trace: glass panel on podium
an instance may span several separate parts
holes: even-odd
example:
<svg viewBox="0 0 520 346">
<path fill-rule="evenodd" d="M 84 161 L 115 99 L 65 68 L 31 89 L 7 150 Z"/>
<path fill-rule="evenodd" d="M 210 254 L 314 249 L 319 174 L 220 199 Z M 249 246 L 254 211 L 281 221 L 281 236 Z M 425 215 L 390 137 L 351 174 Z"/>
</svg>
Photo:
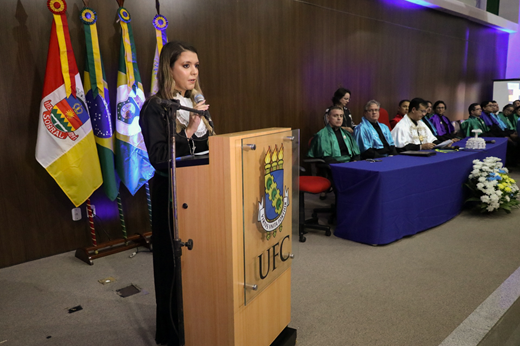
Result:
<svg viewBox="0 0 520 346">
<path fill-rule="evenodd" d="M 290 268 L 293 256 L 293 241 L 294 227 L 298 228 L 298 222 L 294 222 L 294 217 L 298 218 L 299 130 L 289 130 L 273 134 L 242 139 L 242 180 L 244 252 L 244 304 L 246 305 L 268 286 L 272 282 L 283 273 Z"/>
</svg>

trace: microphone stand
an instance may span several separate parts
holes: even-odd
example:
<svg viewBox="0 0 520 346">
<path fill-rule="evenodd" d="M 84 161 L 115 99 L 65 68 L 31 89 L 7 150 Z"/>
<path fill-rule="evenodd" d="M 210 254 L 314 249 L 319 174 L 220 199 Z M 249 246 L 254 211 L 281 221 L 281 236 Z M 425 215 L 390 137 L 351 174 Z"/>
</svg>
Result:
<svg viewBox="0 0 520 346">
<path fill-rule="evenodd" d="M 167 119 L 168 129 L 169 145 L 171 149 L 169 174 L 170 188 L 170 194 L 172 199 L 173 229 L 174 240 L 173 241 L 174 267 L 174 277 L 177 307 L 177 329 L 179 345 L 185 346 L 184 316 L 182 286 L 182 276 L 181 265 L 182 247 L 184 246 L 190 251 L 193 247 L 193 241 L 191 238 L 186 242 L 182 242 L 179 236 L 177 205 L 176 167 L 175 123 L 175 114 L 177 110 L 181 109 L 200 114 L 204 112 L 191 108 L 182 106 L 176 99 L 171 101 L 166 101 L 161 105 L 168 109 Z M 169 222 L 170 227 L 169 231 L 172 235 L 171 222 Z"/>
</svg>

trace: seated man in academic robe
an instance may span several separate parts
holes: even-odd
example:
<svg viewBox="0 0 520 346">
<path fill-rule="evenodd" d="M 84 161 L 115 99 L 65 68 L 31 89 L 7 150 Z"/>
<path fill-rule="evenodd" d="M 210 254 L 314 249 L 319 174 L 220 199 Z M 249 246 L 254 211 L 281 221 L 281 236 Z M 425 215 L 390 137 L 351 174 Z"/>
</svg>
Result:
<svg viewBox="0 0 520 346">
<path fill-rule="evenodd" d="M 430 150 L 440 142 L 433 134 L 429 128 L 421 120 L 426 113 L 427 105 L 426 101 L 420 98 L 415 98 L 410 101 L 408 114 L 404 116 L 402 120 L 398 123 L 391 132 L 394 142 L 398 152 L 413 150 Z"/>
<path fill-rule="evenodd" d="M 479 129 L 483 132 L 478 135 L 480 137 L 505 137 L 508 139 L 506 155 L 506 166 L 514 166 L 518 163 L 519 157 L 517 146 L 518 146 L 516 141 L 518 138 L 517 133 L 511 130 L 501 130 L 498 124 L 492 121 L 492 117 L 488 114 L 482 111 L 481 105 L 483 104 L 488 105 L 483 103 L 480 105 L 474 103 L 469 106 L 470 117 L 462 124 L 462 132 L 468 137 L 474 136 L 473 130 Z M 484 117 L 487 116 L 487 124 Z M 489 105 L 487 108 L 489 111 Z"/>
<path fill-rule="evenodd" d="M 331 106 L 327 112 L 328 124 L 313 137 L 310 148 L 308 153 L 308 157 L 315 158 L 321 158 L 330 163 L 339 163 L 359 160 L 360 156 L 360 151 L 352 135 L 341 127 L 343 122 L 344 112 L 341 106 Z"/>
<path fill-rule="evenodd" d="M 518 118 L 514 112 L 514 106 L 511 104 L 506 104 L 503 109 L 502 112 L 498 113 L 498 116 L 501 121 L 505 124 L 507 129 L 515 131 Z"/>
<path fill-rule="evenodd" d="M 390 125 L 392 129 L 394 128 L 399 121 L 403 119 L 404 115 L 408 113 L 409 106 L 410 102 L 409 100 L 400 100 L 399 105 L 397 113 L 390 121 Z"/>
<path fill-rule="evenodd" d="M 364 115 L 361 122 L 354 130 L 354 137 L 361 152 L 361 159 L 385 157 L 391 155 L 398 155 L 390 131 L 386 125 L 378 122 L 379 117 L 380 103 L 374 99 L 366 103 Z"/>
<path fill-rule="evenodd" d="M 495 137 L 508 137 L 508 139 L 513 141 L 517 139 L 513 137 L 513 140 L 510 138 L 514 131 L 509 130 L 499 117 L 493 113 L 495 107 L 492 101 L 484 101 L 480 104 L 482 112 L 480 117 L 488 128 L 488 132 L 489 132 Z"/>
<path fill-rule="evenodd" d="M 461 129 L 463 133 L 466 137 L 473 137 L 474 135 L 473 130 L 479 130 L 483 131 L 478 136 L 485 137 L 493 137 L 493 134 L 489 131 L 489 127 L 485 123 L 483 119 L 481 118 L 482 110 L 481 106 L 477 103 L 474 103 L 469 106 L 468 110 L 470 115 L 468 119 L 464 121 L 461 125 Z"/>
</svg>

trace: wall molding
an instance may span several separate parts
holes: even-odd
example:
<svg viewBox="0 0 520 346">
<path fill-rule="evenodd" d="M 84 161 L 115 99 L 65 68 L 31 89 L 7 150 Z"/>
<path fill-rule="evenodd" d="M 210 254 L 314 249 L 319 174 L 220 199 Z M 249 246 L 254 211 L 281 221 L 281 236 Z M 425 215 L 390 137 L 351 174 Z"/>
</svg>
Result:
<svg viewBox="0 0 520 346">
<path fill-rule="evenodd" d="M 406 0 L 406 1 L 445 12 L 488 26 L 510 33 L 514 33 L 518 31 L 518 23 L 513 22 L 504 18 L 488 12 L 484 10 L 456 0 Z"/>
</svg>

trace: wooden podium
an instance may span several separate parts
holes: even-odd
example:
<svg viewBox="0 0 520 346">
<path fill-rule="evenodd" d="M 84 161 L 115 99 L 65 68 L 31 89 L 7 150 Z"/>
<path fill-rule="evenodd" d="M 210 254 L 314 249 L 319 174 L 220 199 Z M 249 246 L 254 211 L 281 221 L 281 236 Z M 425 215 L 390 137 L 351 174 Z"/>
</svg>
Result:
<svg viewBox="0 0 520 346">
<path fill-rule="evenodd" d="M 291 301 L 292 221 L 294 207 L 298 208 L 297 196 L 293 201 L 293 196 L 298 194 L 298 179 L 293 179 L 298 163 L 298 137 L 298 132 L 287 128 L 266 129 L 214 136 L 210 138 L 209 164 L 176 168 L 177 176 L 179 233 L 182 240 L 193 239 L 194 246 L 192 250 L 183 249 L 182 262 L 185 335 L 186 346 L 269 346 L 290 323 Z"/>
</svg>

